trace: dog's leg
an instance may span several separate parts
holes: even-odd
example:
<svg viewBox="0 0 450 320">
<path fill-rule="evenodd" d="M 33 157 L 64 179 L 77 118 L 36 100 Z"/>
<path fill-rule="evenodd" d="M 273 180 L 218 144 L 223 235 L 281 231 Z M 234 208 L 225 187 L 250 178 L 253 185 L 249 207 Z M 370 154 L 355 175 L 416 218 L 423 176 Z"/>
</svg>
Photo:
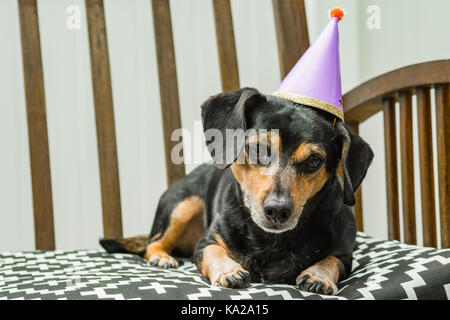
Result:
<svg viewBox="0 0 450 320">
<path fill-rule="evenodd" d="M 301 290 L 317 293 L 326 294 L 336 294 L 338 290 L 336 284 L 338 283 L 340 275 L 344 272 L 344 265 L 339 259 L 333 256 L 328 256 L 328 257 L 320 261 L 302 272 L 297 278 L 296 283 Z"/>
<path fill-rule="evenodd" d="M 237 262 L 233 259 L 230 251 L 219 235 L 216 235 L 212 241 L 208 241 L 208 244 L 201 244 L 197 250 L 195 259 L 198 267 L 203 276 L 207 277 L 212 285 L 233 288 L 239 288 L 248 286 L 250 282 L 250 274 Z"/>
<path fill-rule="evenodd" d="M 203 235 L 204 229 L 203 217 L 204 211 L 204 204 L 203 200 L 195 196 L 191 196 L 178 203 L 172 211 L 169 224 L 167 228 L 161 236 L 156 235 L 151 243 L 147 247 L 144 256 L 150 263 L 150 264 L 165 268 L 178 266 L 178 261 L 170 255 L 173 249 L 178 248 L 187 250 L 191 250 L 190 254 L 192 254 L 195 247 Z M 203 229 L 203 230 L 191 230 L 194 229 Z"/>
</svg>

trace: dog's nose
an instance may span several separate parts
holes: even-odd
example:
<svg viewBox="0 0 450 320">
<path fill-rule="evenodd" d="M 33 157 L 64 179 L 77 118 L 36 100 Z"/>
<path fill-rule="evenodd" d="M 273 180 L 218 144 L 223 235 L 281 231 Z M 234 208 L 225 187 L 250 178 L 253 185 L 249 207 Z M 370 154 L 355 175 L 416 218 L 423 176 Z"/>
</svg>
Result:
<svg viewBox="0 0 450 320">
<path fill-rule="evenodd" d="M 270 221 L 276 223 L 282 223 L 286 221 L 291 216 L 293 208 L 293 204 L 291 200 L 287 198 L 283 197 L 279 197 L 269 196 L 264 202 L 263 208 L 266 218 Z"/>
</svg>

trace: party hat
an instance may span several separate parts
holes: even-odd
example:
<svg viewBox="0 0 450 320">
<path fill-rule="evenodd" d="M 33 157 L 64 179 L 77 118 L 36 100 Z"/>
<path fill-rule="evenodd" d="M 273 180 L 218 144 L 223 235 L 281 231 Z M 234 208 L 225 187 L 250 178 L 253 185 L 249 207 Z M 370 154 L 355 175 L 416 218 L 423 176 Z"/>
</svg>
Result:
<svg viewBox="0 0 450 320">
<path fill-rule="evenodd" d="M 342 99 L 339 53 L 338 21 L 340 21 L 344 14 L 343 10 L 339 8 L 334 8 L 330 10 L 330 21 L 326 27 L 311 46 L 308 49 L 281 83 L 273 95 L 295 102 L 324 110 L 343 120 L 344 118 Z"/>
</svg>

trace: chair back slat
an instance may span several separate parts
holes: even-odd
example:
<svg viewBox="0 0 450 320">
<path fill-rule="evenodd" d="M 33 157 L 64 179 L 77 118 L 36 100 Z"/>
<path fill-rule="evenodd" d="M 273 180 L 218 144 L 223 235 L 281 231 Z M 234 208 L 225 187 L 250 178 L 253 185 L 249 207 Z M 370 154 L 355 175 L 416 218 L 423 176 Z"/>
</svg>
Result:
<svg viewBox="0 0 450 320">
<path fill-rule="evenodd" d="M 215 22 L 217 45 L 218 49 L 220 70 L 222 87 L 222 91 L 231 91 L 240 87 L 238 64 L 237 58 L 235 41 L 230 0 L 214 0 L 213 2 Z"/>
<path fill-rule="evenodd" d="M 273 0 L 273 6 L 277 38 L 279 57 L 280 70 L 282 79 L 286 76 L 298 60 L 309 47 L 309 39 L 304 0 Z"/>
<path fill-rule="evenodd" d="M 430 87 L 420 87 L 416 89 L 417 103 L 418 135 L 420 170 L 420 177 L 422 217 L 423 246 L 433 247 L 437 246 L 435 208 L 434 173 L 432 145 L 429 138 L 432 137 L 431 118 L 431 106 Z"/>
<path fill-rule="evenodd" d="M 158 68 L 160 95 L 163 131 L 165 150 L 166 171 L 168 184 L 170 185 L 185 176 L 185 167 L 183 162 L 177 165 L 171 159 L 171 154 L 173 147 L 179 142 L 171 141 L 171 135 L 174 130 L 181 128 L 181 122 L 179 98 L 175 56 L 172 27 L 170 7 L 169 0 L 152 0 L 153 21 L 154 27 Z"/>
<path fill-rule="evenodd" d="M 436 105 L 436 119 L 437 155 L 439 194 L 440 217 L 441 243 L 442 248 L 450 248 L 450 118 L 449 114 L 450 108 L 450 83 L 437 85 L 435 89 Z"/>
<path fill-rule="evenodd" d="M 23 61 L 24 82 L 27 114 L 29 139 L 29 145 L 33 198 L 35 241 L 35 245 L 36 249 L 45 250 L 51 250 L 55 249 L 55 241 L 51 181 L 48 138 L 46 114 L 46 107 L 42 64 L 40 43 L 39 26 L 36 0 L 19 0 L 19 14 Z"/>
<path fill-rule="evenodd" d="M 414 175 L 413 140 L 412 113 L 412 92 L 408 90 L 399 92 L 400 118 L 400 135 L 401 171 L 402 200 L 403 222 L 404 242 L 410 244 L 416 244 L 415 204 Z"/>
<path fill-rule="evenodd" d="M 383 107 L 384 125 L 385 151 L 386 175 L 387 207 L 388 229 L 388 238 L 391 240 L 400 240 L 399 204 L 398 178 L 397 173 L 397 146 L 395 100 L 390 97 L 383 99 L 382 103 Z"/>
<path fill-rule="evenodd" d="M 86 0 L 86 6 L 89 40 L 93 92 L 95 111 L 98 153 L 100 173 L 104 237 L 111 238 L 122 237 L 122 226 L 121 209 L 120 190 L 118 166 L 114 115 L 110 71 L 108 47 L 104 11 L 103 0 Z"/>
<path fill-rule="evenodd" d="M 355 195 L 356 203 L 353 208 L 354 208 L 354 214 L 356 222 L 357 230 L 359 231 L 363 231 L 363 223 L 362 202 L 362 191 L 361 187 L 356 191 Z M 347 124 L 354 132 L 358 134 L 359 132 L 359 124 L 352 122 L 347 123 Z"/>
</svg>

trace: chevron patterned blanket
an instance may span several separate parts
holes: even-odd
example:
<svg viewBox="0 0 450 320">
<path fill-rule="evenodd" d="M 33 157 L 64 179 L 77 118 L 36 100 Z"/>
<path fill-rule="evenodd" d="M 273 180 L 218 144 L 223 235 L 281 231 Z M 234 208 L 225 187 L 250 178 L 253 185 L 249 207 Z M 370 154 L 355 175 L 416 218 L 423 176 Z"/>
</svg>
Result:
<svg viewBox="0 0 450 320">
<path fill-rule="evenodd" d="M 192 262 L 184 259 L 178 269 L 161 269 L 149 266 L 145 260 L 136 256 L 124 254 L 108 254 L 99 250 L 60 251 L 6 252 L 0 254 L 0 299 L 165 299 L 297 299 L 450 299 L 450 249 L 440 250 L 407 245 L 394 241 L 387 241 L 374 239 L 362 233 L 358 233 L 352 273 L 347 279 L 339 284 L 339 292 L 335 297 L 303 292 L 291 285 L 253 283 L 250 287 L 243 289 L 225 289 L 212 286 L 201 276 Z"/>
</svg>

